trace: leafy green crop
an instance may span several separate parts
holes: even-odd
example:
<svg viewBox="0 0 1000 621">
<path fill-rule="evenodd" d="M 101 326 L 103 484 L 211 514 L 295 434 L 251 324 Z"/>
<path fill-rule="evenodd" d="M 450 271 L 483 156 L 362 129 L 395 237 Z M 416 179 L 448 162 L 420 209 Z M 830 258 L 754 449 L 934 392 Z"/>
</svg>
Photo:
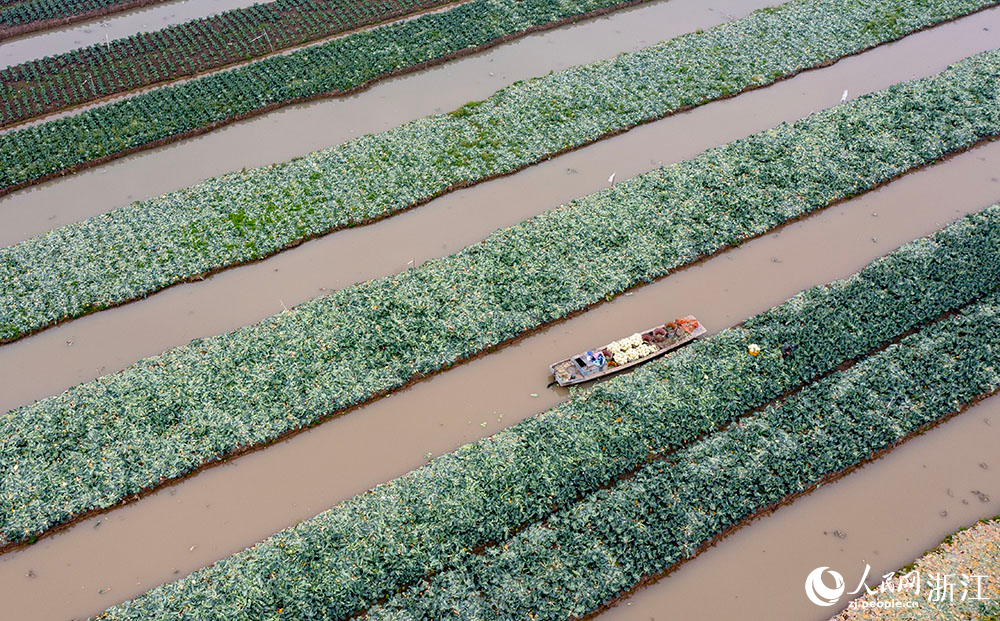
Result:
<svg viewBox="0 0 1000 621">
<path fill-rule="evenodd" d="M 662 455 L 683 446 L 814 377 L 886 343 L 901 334 L 1000 285 L 1000 206 L 994 206 L 897 250 L 846 279 L 806 291 L 732 329 L 692 345 L 669 358 L 595 386 L 591 392 L 576 392 L 567 402 L 494 435 L 431 461 L 428 465 L 352 499 L 178 583 L 161 588 L 111 611 L 109 619 L 136 619 L 165 616 L 183 609 L 201 618 L 241 618 L 284 607 L 291 616 L 342 618 L 428 573 L 455 565 L 479 545 L 508 539 L 516 528 L 550 516 L 553 506 L 564 506 L 646 462 L 650 453 Z M 750 341 L 764 346 L 757 358 L 746 355 Z M 258 593 L 249 586 L 266 577 L 269 589 Z M 790 357 L 778 354 L 782 344 L 793 345 Z"/>
<path fill-rule="evenodd" d="M 695 36 L 508 87 L 461 114 L 432 116 L 283 164 L 233 173 L 54 230 L 0 251 L 0 341 L 14 339 L 54 323 L 149 295 L 167 286 L 208 272 L 270 255 L 306 238 L 404 210 L 459 184 L 472 183 L 537 162 L 572 145 L 580 145 L 670 111 L 712 99 L 732 90 L 727 86 L 765 83 L 770 72 L 760 65 L 760 36 L 742 36 L 743 29 L 773 36 L 771 15 L 781 24 L 787 15 L 775 8 L 715 32 L 723 53 L 704 54 L 706 40 Z M 804 175 L 814 174 L 815 196 L 789 197 L 791 212 L 815 198 L 846 196 L 1000 131 L 995 94 L 995 53 L 986 53 L 941 76 L 853 101 L 834 112 L 819 114 L 793 128 L 767 133 L 698 159 L 707 176 L 698 179 L 673 171 L 655 193 L 670 191 L 677 182 L 705 212 L 695 217 L 705 234 L 675 243 L 679 256 L 725 240 L 734 243 L 747 234 L 746 221 L 762 217 L 778 222 L 783 205 L 768 200 L 768 192 L 785 193 Z M 814 50 L 823 42 L 858 41 L 842 30 L 844 23 L 858 25 L 833 12 L 829 20 L 819 19 L 812 4 L 795 5 L 809 17 L 791 20 L 804 35 L 817 39 L 803 49 Z M 808 144 L 794 153 L 783 141 L 815 124 L 831 123 L 829 130 L 812 131 Z M 660 172 L 628 187 L 653 188 Z M 726 80 L 719 82 L 719 62 L 729 67 Z M 727 168 L 716 170 L 711 158 L 724 158 Z M 775 67 L 795 68 L 798 61 L 785 59 Z M 861 11 L 868 3 L 840 0 Z M 697 89 L 675 88 L 677 82 L 698 84 Z M 609 217 L 609 229 L 626 233 Z M 619 196 L 613 192 L 603 196 L 609 203 Z M 700 192 L 710 193 L 714 201 L 705 201 Z M 608 238 L 609 250 L 621 241 Z M 745 178 L 755 189 L 741 188 Z"/>
<path fill-rule="evenodd" d="M 5 538 L 18 541 L 89 510 L 111 506 L 130 495 L 186 473 L 242 447 L 260 444 L 478 353 L 738 241 L 859 191 L 1000 129 L 1000 109 L 994 104 L 999 52 L 968 59 L 937 77 L 911 82 L 707 152 L 697 158 L 643 175 L 496 233 L 480 243 L 403 273 L 355 285 L 225 335 L 196 341 L 4 415 L 0 423 L 0 522 Z M 577 264 L 575 250 L 593 246 L 620 260 Z M 28 290 L 15 300 L 22 305 L 34 295 Z"/>
<path fill-rule="evenodd" d="M 447 11 L 346 36 L 321 45 L 147 93 L 0 136 L 0 190 L 14 188 L 87 163 L 118 155 L 259 111 L 327 93 L 344 92 L 391 73 L 475 48 L 528 29 L 593 12 L 623 6 L 622 0 L 475 0 Z M 865 4 L 847 0 L 795 1 L 736 22 L 660 44 L 656 57 L 637 63 L 648 85 L 630 98 L 648 98 L 670 93 L 663 105 L 648 109 L 647 114 L 662 115 L 683 105 L 695 105 L 785 76 L 891 40 L 925 27 L 995 4 L 994 0 L 952 0 L 921 3 L 903 0 Z M 0 113 L 16 117 L 18 108 L 30 109 L 29 101 L 45 100 L 22 82 L 0 89 Z M 558 105 L 551 120 L 582 128 L 590 118 L 587 109 L 574 109 L 571 116 L 558 117 Z M 630 127 L 635 121 L 623 115 L 617 127 Z M 565 140 L 577 146 L 582 136 L 578 133 Z M 882 14 L 889 11 L 896 20 L 889 25 Z M 466 116 L 472 110 L 462 107 L 455 116 Z"/>
<path fill-rule="evenodd" d="M 761 509 L 822 481 L 824 477 L 855 465 L 1000 386 L 1000 296 L 996 293 L 957 316 L 942 320 L 843 371 L 809 385 L 782 403 L 681 450 L 668 461 L 652 462 L 622 484 L 599 492 L 478 556 L 468 557 L 460 566 L 415 585 L 369 613 L 372 620 L 462 619 L 566 619 L 593 611 L 650 575 L 654 575 L 693 555 L 699 546 Z M 297 611 L 312 612 L 316 603 L 307 599 Z M 214 588 L 209 581 L 193 582 L 188 586 Z M 119 618 L 117 609 L 106 618 Z M 180 588 L 169 593 L 180 598 Z"/>
<path fill-rule="evenodd" d="M 0 69 L 0 125 L 6 125 L 104 97 L 246 61 L 275 51 L 445 4 L 445 0 L 272 0 L 177 24 L 152 32 L 144 32 Z M 0 27 L 9 24 L 12 31 L 39 12 L 49 11 L 60 0 L 36 1 L 0 9 Z M 115 0 L 78 0 L 75 4 L 112 4 Z"/>
<path fill-rule="evenodd" d="M 547 24 L 627 5 L 630 0 L 578 0 L 559 2 L 548 0 L 474 0 L 443 12 L 428 14 L 413 19 L 347 35 L 316 46 L 261 60 L 252 64 L 148 92 L 0 136 L 0 189 L 12 188 L 85 163 L 118 155 L 202 128 L 230 122 L 245 115 L 328 93 L 344 93 L 397 71 L 435 61 Z M 23 82 L 0 85 L 0 109 L 13 110 L 39 98 Z"/>
<path fill-rule="evenodd" d="M 0 2 L 0 39 L 11 37 L 58 25 L 60 26 L 93 17 L 121 11 L 131 8 L 162 2 L 165 0 L 5 0 Z"/>
</svg>

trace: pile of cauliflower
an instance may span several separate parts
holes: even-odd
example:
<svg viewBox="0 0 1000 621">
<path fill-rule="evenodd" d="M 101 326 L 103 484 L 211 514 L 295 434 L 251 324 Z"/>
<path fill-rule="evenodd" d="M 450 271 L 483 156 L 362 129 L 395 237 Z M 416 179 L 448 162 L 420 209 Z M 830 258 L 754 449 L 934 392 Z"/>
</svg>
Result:
<svg viewBox="0 0 1000 621">
<path fill-rule="evenodd" d="M 654 352 L 658 349 L 655 345 L 645 343 L 639 333 L 634 334 L 621 340 L 611 342 L 604 348 L 609 350 L 615 363 L 620 366 L 644 357 Z"/>
</svg>

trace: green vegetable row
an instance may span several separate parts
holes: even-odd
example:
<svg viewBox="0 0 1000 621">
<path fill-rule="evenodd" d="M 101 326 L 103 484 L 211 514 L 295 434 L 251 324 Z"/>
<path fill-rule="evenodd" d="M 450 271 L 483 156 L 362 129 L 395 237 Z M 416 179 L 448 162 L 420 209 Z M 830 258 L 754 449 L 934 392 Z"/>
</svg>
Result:
<svg viewBox="0 0 1000 621">
<path fill-rule="evenodd" d="M 437 61 L 526 32 L 530 28 L 550 26 L 563 21 L 632 4 L 631 0 L 475 0 L 443 12 L 428 14 L 409 20 L 347 35 L 323 44 L 258 61 L 249 65 L 156 90 L 0 136 L 0 189 L 13 189 L 94 161 L 101 161 L 253 114 L 323 94 L 346 92 L 393 73 Z M 31 99 L 31 89 L 8 89 L 7 107 L 17 106 L 16 98 Z"/>
<path fill-rule="evenodd" d="M 965 60 L 937 77 L 910 82 L 707 152 L 697 158 L 648 173 L 491 235 L 479 244 L 396 275 L 358 284 L 227 334 L 196 341 L 12 412 L 0 419 L 0 529 L 9 542 L 21 540 L 92 509 L 106 508 L 133 494 L 189 472 L 241 448 L 261 444 L 481 352 L 739 241 L 851 195 L 1000 129 L 1000 109 L 993 102 L 1000 52 Z M 599 248 L 614 261 L 578 262 L 579 248 Z"/>
<path fill-rule="evenodd" d="M 426 574 L 452 566 L 477 546 L 507 539 L 513 530 L 551 514 L 553 505 L 564 506 L 643 463 L 651 452 L 662 454 L 683 445 L 852 358 L 857 357 L 947 310 L 963 305 L 1000 285 L 1000 205 L 957 222 L 940 232 L 907 245 L 844 280 L 805 291 L 785 303 L 709 339 L 694 344 L 665 360 L 575 394 L 569 401 L 495 435 L 435 459 L 426 466 L 346 502 L 172 586 L 160 588 L 115 611 L 113 618 L 161 617 L 184 610 L 200 618 L 267 617 L 262 613 L 284 607 L 292 617 L 342 618 Z M 243 599 L 249 586 L 267 578 L 268 590 Z M 753 358 L 746 353 L 750 341 L 763 345 L 762 355 Z M 779 355 L 781 345 L 792 345 L 791 355 Z"/>
<path fill-rule="evenodd" d="M 181 23 L 151 32 L 144 32 L 0 69 L 0 127 L 89 101 L 245 61 L 282 49 L 445 4 L 448 0 L 381 0 L 375 3 L 364 0 L 273 0 Z M 19 6 L 7 10 L 17 13 Z"/>
<path fill-rule="evenodd" d="M 670 462 L 654 462 L 623 483 L 593 495 L 456 568 L 414 586 L 370 612 L 368 619 L 565 619 L 595 611 L 640 581 L 692 556 L 699 547 L 761 509 L 822 482 L 827 477 L 860 463 L 1000 386 L 1000 296 L 995 293 L 957 316 L 934 324 L 848 369 L 810 385 L 784 402 L 678 452 Z M 283 593 L 298 603 L 299 591 L 293 588 Z M 273 611 L 261 610 L 261 618 L 277 618 Z M 314 602 L 307 600 L 299 610 L 309 612 Z M 200 616 L 202 609 L 195 604 L 188 609 Z M 180 588 L 170 594 L 183 598 Z M 251 594 L 257 585 L 247 581 Z"/>
<path fill-rule="evenodd" d="M 22 2 L 15 0 L 0 1 L 0 39 L 6 38 L 60 25 L 64 25 L 87 19 L 161 2 L 165 0 L 26 0 Z"/>
<path fill-rule="evenodd" d="M 904 26 L 934 21 L 925 11 L 900 11 L 901 17 L 884 18 L 882 6 L 850 0 L 797 1 L 703 33 L 682 37 L 632 54 L 513 85 L 480 102 L 467 105 L 450 114 L 427 117 L 377 135 L 371 135 L 279 165 L 233 173 L 51 231 L 0 251 L 0 341 L 16 339 L 51 324 L 146 296 L 162 288 L 219 269 L 270 255 L 302 240 L 398 212 L 454 188 L 506 173 L 686 106 L 702 103 L 902 34 Z M 832 116 L 821 115 L 806 123 L 854 123 L 892 145 L 869 161 L 849 161 L 854 177 L 831 180 L 837 189 L 854 192 L 1000 130 L 988 77 L 972 74 L 992 72 L 994 56 L 987 55 L 931 82 L 927 101 L 914 92 L 900 95 L 896 117 L 875 109 L 879 125 L 865 117 L 884 100 L 897 100 L 895 91 L 854 102 Z M 762 158 L 763 171 L 746 172 L 761 182 L 789 187 L 798 172 L 786 170 L 783 162 L 767 161 L 769 151 L 782 148 L 767 135 L 710 157 L 735 157 L 734 166 Z M 853 132 L 846 126 L 815 140 L 811 151 L 819 158 L 835 152 Z M 911 113 L 901 101 L 916 97 L 914 115 L 927 114 L 927 134 L 904 122 Z M 730 207 L 734 195 L 765 204 L 764 197 L 735 186 L 718 200 Z M 818 171 L 828 164 L 799 160 L 808 170 Z M 701 201 L 707 212 L 698 218 L 713 219 L 713 204 Z M 970 105 L 950 106 L 950 97 L 966 98 Z M 857 141 L 859 158 L 872 146 Z M 761 153 L 737 155 L 736 151 L 759 148 Z"/>
</svg>

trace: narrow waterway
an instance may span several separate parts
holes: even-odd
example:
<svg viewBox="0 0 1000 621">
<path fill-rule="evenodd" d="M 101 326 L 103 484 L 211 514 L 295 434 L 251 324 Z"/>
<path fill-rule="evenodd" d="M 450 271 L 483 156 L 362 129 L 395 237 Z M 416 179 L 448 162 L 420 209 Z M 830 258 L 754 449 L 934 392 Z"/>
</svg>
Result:
<svg viewBox="0 0 1000 621">
<path fill-rule="evenodd" d="M 80 22 L 64 27 L 48 29 L 6 40 L 0 43 L 0 68 L 18 64 L 46 56 L 52 56 L 83 47 L 125 37 L 142 32 L 152 32 L 174 24 L 205 17 L 232 9 L 250 6 L 261 0 L 180 0 L 160 3 Z"/>
<path fill-rule="evenodd" d="M 165 84 L 175 85 L 212 74 L 251 64 L 260 60 L 275 56 L 287 55 L 306 47 L 314 46 L 361 31 L 376 28 L 380 26 L 404 22 L 431 13 L 445 12 L 470 0 L 453 0 L 453 1 L 431 9 L 416 11 L 405 16 L 366 26 L 340 32 L 311 41 L 268 53 L 245 62 L 238 62 L 216 69 L 208 70 L 191 76 L 123 92 L 64 109 L 0 128 L 1 134 L 55 119 L 73 115 L 85 110 L 112 102 L 123 100 L 159 88 Z"/>
<path fill-rule="evenodd" d="M 695 314 L 714 332 L 779 303 L 804 288 L 846 276 L 901 244 L 940 228 L 963 214 L 975 211 L 1000 198 L 1000 185 L 994 176 L 1000 161 L 1000 144 L 993 143 L 906 177 L 881 189 L 819 213 L 666 278 L 482 358 L 462 365 L 278 444 L 209 470 L 107 515 L 89 519 L 26 548 L 0 556 L 0 595 L 13 618 L 61 619 L 86 616 L 226 556 L 383 481 L 396 477 L 426 462 L 426 454 L 440 454 L 515 423 L 566 398 L 565 390 L 547 390 L 546 366 L 551 361 L 649 325 L 689 313 Z M 946 447 L 951 459 L 974 453 L 960 442 Z M 834 517 L 823 528 L 853 531 L 855 527 Z"/>
<path fill-rule="evenodd" d="M 847 594 L 857 589 L 867 564 L 871 568 L 865 584 L 874 589 L 885 574 L 897 570 L 939 544 L 946 535 L 1000 512 L 1000 396 L 994 396 L 921 436 L 915 438 L 880 459 L 742 529 L 666 577 L 598 616 L 603 621 L 620 621 L 682 619 L 697 621 L 732 619 L 769 621 L 775 619 L 824 620 L 844 608 L 854 596 L 844 595 L 837 604 L 826 609 L 808 601 L 804 588 L 806 576 L 817 567 L 827 567 L 842 574 Z"/>
<path fill-rule="evenodd" d="M 708 6 L 695 0 L 662 0 L 580 23 L 542 32 L 427 70 L 387 80 L 351 97 L 327 99 L 291 106 L 196 137 L 140 153 L 0 197 L 0 245 L 9 245 L 62 225 L 105 212 L 128 203 L 172 191 L 227 172 L 284 161 L 373 132 L 379 132 L 428 115 L 452 110 L 471 100 L 482 99 L 517 80 L 527 79 L 646 47 L 660 41 L 747 15 L 753 10 L 775 3 L 771 0 L 719 0 Z M 831 88 L 827 106 L 837 102 L 842 89 Z M 961 58 L 949 52 L 946 57 Z"/>
<path fill-rule="evenodd" d="M 845 86 L 858 95 L 916 76 L 934 74 L 952 62 L 994 45 L 985 27 L 1000 26 L 1000 9 L 932 30 L 775 85 L 650 124 L 503 178 L 442 197 L 424 206 L 369 226 L 350 229 L 313 241 L 262 262 L 223 272 L 204 281 L 173 287 L 144 300 L 84 317 L 0 348 L 0 412 L 64 390 L 70 386 L 121 369 L 138 360 L 199 337 L 214 335 L 254 322 L 328 291 L 405 269 L 411 260 L 416 266 L 430 258 L 449 254 L 480 240 L 498 228 L 512 224 L 605 186 L 612 171 L 622 180 L 666 163 L 687 159 L 704 150 L 837 103 Z"/>
</svg>

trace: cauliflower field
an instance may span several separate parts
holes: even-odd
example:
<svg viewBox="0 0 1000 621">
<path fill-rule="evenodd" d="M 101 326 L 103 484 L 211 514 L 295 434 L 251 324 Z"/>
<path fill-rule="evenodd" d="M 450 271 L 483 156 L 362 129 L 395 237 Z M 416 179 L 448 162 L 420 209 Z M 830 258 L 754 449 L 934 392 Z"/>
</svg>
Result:
<svg viewBox="0 0 1000 621">
<path fill-rule="evenodd" d="M 990 53 L 967 60 L 935 77 L 910 82 L 708 152 L 692 160 L 656 170 L 494 234 L 481 243 L 394 276 L 358 284 L 231 333 L 197 341 L 9 413 L 2 421 L 0 450 L 7 510 L 0 512 L 0 527 L 8 541 L 21 541 L 87 511 L 113 506 L 123 499 L 247 447 L 269 441 L 487 350 L 522 334 L 666 274 L 680 266 L 771 229 L 788 220 L 869 189 L 890 178 L 1000 132 L 1000 112 L 993 99 L 1000 70 L 1000 54 Z M 590 263 L 582 274 L 572 249 L 597 245 L 622 257 L 620 261 Z M 983 103 L 959 109 L 946 106 L 954 98 Z"/>
<path fill-rule="evenodd" d="M 900 2 L 892 7 L 852 0 L 826 0 L 819 2 L 795 1 L 701 33 L 690 34 L 629 54 L 511 85 L 483 101 L 470 103 L 451 113 L 423 118 L 379 134 L 369 135 L 281 164 L 236 172 L 62 227 L 0 251 L 0 341 L 16 339 L 61 321 L 137 299 L 174 284 L 199 278 L 204 274 L 268 256 L 313 237 L 382 218 L 423 203 L 450 190 L 507 174 L 574 148 L 671 113 L 740 92 L 893 39 L 933 23 L 988 6 L 984 0 L 956 0 L 928 3 Z M 32 148 L 18 154 L 19 132 L 0 135 L 0 159 L 10 153 L 8 186 L 25 180 L 20 175 L 45 175 L 64 165 L 45 165 L 41 172 L 29 172 L 46 158 Z M 120 135 L 125 124 L 110 116 L 96 122 Z M 78 149 L 88 141 L 71 131 L 62 142 Z M 962 115 L 968 111 L 939 102 L 944 114 Z M 85 158 L 104 156 L 106 140 L 99 138 L 100 148 Z M 858 148 L 885 149 L 891 158 L 891 146 L 858 144 Z M 931 157 L 938 157 L 959 146 L 950 143 Z M 47 123 L 24 132 L 49 132 Z M 984 95 L 971 95 L 970 101 L 985 104 Z M 819 158 L 809 168 L 825 166 Z"/>
<path fill-rule="evenodd" d="M 1000 269 L 1000 206 L 995 206 L 886 256 L 850 278 L 807 291 L 779 306 L 667 358 L 573 396 L 569 402 L 483 440 L 432 460 L 427 466 L 348 501 L 209 568 L 108 611 L 104 619 L 139 619 L 188 613 L 204 618 L 256 617 L 284 607 L 297 617 L 346 618 L 426 574 L 429 567 L 438 574 L 428 584 L 418 582 L 373 611 L 372 618 L 393 618 L 402 609 L 415 618 L 439 618 L 456 602 L 462 602 L 461 615 L 479 619 L 491 602 L 504 602 L 500 617 L 533 614 L 552 619 L 587 613 L 646 575 L 662 570 L 752 511 L 806 487 L 809 481 L 856 463 L 855 456 L 876 451 L 974 395 L 1000 386 L 997 372 Z M 837 427 L 842 421 L 831 413 L 828 429 L 807 427 L 815 414 L 815 399 L 828 398 L 839 382 L 852 386 L 860 411 L 879 419 L 878 404 L 896 394 L 910 394 L 898 405 L 899 426 L 881 420 L 882 436 L 868 436 L 863 450 L 842 442 L 863 421 Z M 924 329 L 851 368 L 803 388 L 809 381 L 922 325 Z M 930 379 L 920 373 L 934 373 L 938 385 L 952 386 L 918 411 L 911 410 L 914 386 Z M 787 451 L 771 454 L 773 431 L 767 425 L 790 425 Z M 629 560 L 637 524 L 656 553 Z M 803 393 L 761 414 L 745 415 L 795 387 Z M 734 431 L 689 446 L 700 434 L 739 420 Z M 764 343 L 770 354 L 750 358 L 744 353 L 748 342 Z M 639 474 L 610 492 L 597 491 L 628 472 Z M 682 538 L 662 531 L 681 528 L 689 521 L 700 526 Z M 941 350 L 930 362 L 912 353 L 923 346 Z M 886 380 L 893 373 L 916 374 L 908 385 Z M 502 591 L 514 585 L 514 595 L 469 590 L 469 584 Z M 630 500 L 643 497 L 657 508 L 651 515 Z M 549 526 L 512 536 L 526 526 L 544 518 Z M 734 468 L 747 473 L 747 479 L 720 481 Z M 246 592 L 247 586 L 267 577 L 269 589 Z M 605 562 L 592 566 L 594 555 L 615 560 L 614 576 Z M 790 358 L 776 353 L 781 342 L 795 345 Z M 732 451 L 734 442 L 757 442 L 758 446 Z M 954 318 L 934 321 L 944 311 L 960 311 Z M 859 326 L 850 339 L 841 338 L 848 326 Z M 855 402 L 842 398 L 836 405 L 849 410 Z M 991 340 L 979 341 L 979 330 L 992 333 Z M 556 575 L 538 575 L 539 563 Z M 472 552 L 490 541 L 485 556 Z M 323 570 L 302 573 L 304 563 Z M 823 456 L 803 459 L 809 449 Z M 813 434 L 823 442 L 802 442 Z M 949 356 L 962 351 L 961 364 Z M 868 391 L 876 386 L 892 395 Z"/>
<path fill-rule="evenodd" d="M 713 4 L 660 13 L 675 0 L 276 0 L 0 69 L 0 125 L 21 124 L 0 133 L 0 225 L 21 241 L 0 249 L 0 367 L 13 409 L 0 415 L 0 556 L 0 598 L 25 598 L 64 617 L 111 620 L 214 619 L 558 620 L 595 617 L 746 525 L 843 476 L 996 394 L 1000 383 L 1000 194 L 986 202 L 942 201 L 934 209 L 878 194 L 887 183 L 897 188 L 944 160 L 961 174 L 987 174 L 1000 128 L 1000 48 L 948 49 L 850 93 L 807 77 L 862 76 L 881 45 L 943 32 L 983 35 L 1000 15 L 996 0 L 794 0 L 735 19 Z M 266 166 L 247 166 L 182 188 L 176 147 L 155 148 L 283 107 L 330 95 L 401 118 L 387 129 Z M 536 61 L 482 52 L 532 35 L 542 39 L 576 21 L 630 37 L 618 24 L 655 15 L 683 18 L 715 12 L 715 25 L 598 61 L 509 84 L 507 63 Z M 421 118 L 369 85 L 404 74 L 418 86 L 430 66 L 446 75 L 457 56 L 507 85 L 484 99 Z M 74 175 L 92 165 L 124 196 L 146 165 L 172 190 L 35 234 L 14 212 L 29 184 L 41 218 L 55 219 L 80 188 L 103 189 Z M 707 327 L 704 337 L 635 368 L 568 391 L 539 383 L 548 363 L 586 342 L 613 370 L 661 351 L 656 344 L 687 325 L 670 312 Z M 598 147 L 588 146 L 671 115 L 668 132 L 688 132 L 728 113 L 736 131 L 699 154 L 638 132 Z M 0 1 L 0 16 L 41 30 L 52 16 L 116 10 L 128 2 Z M 272 470 L 290 501 L 235 517 L 211 509 L 219 476 L 234 500 L 262 481 Z M 81 559 L 97 540 L 115 553 L 126 581 L 102 584 L 85 604 Z M 509 174 L 564 156 L 565 167 L 539 166 L 531 200 L 574 189 L 509 217 Z M 161 529 L 198 521 L 181 556 L 166 531 L 161 551 L 144 548 L 134 538 L 154 510 Z M 14 383 L 13 368 L 42 360 L 60 388 L 33 402 Z M 793 276 L 768 266 L 822 252 L 828 231 L 840 255 Z M 778 98 L 811 88 L 837 91 L 824 105 L 787 114 Z M 260 138 L 317 149 L 277 114 Z M 760 124 L 745 92 L 758 89 L 785 122 Z M 488 228 L 448 228 L 484 205 L 503 217 Z M 291 248 L 325 235 L 341 254 L 304 253 L 283 264 Z M 624 321 L 642 305 L 663 327 L 642 334 Z M 482 184 L 437 213 L 419 207 L 447 193 Z M 576 193 L 575 167 L 610 178 Z M 256 262 L 259 268 L 234 286 L 221 271 Z M 944 618 L 993 614 L 984 607 L 934 611 Z M 419 252 L 402 271 L 380 254 Z M 272 294 L 285 311 L 253 313 Z M 492 411 L 500 428 L 486 436 L 483 414 Z M 145 148 L 147 160 L 110 161 Z M 416 395 L 423 380 L 445 388 Z M 251 534 L 222 540 L 227 528 Z M 118 328 L 130 348 L 115 349 Z"/>
</svg>

